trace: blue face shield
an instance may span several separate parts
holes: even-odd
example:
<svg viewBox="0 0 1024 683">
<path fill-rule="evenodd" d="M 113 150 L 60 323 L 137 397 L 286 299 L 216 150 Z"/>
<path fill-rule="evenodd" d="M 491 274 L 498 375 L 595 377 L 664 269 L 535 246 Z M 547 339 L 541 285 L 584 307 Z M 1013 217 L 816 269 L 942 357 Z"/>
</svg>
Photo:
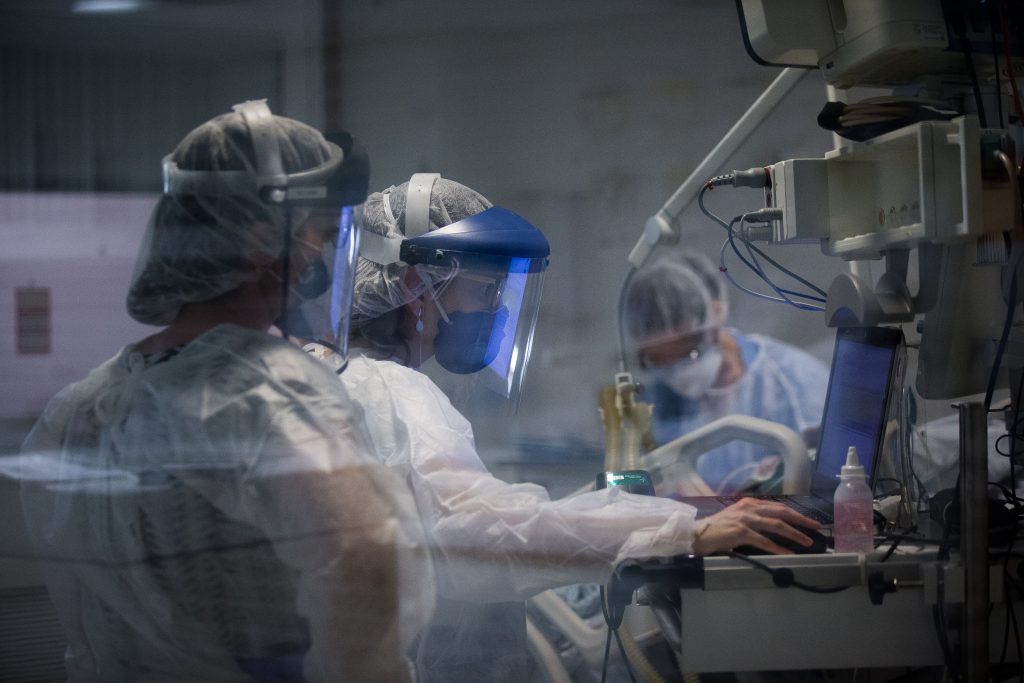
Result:
<svg viewBox="0 0 1024 683">
<path fill-rule="evenodd" d="M 501 348 L 505 329 L 509 316 L 509 309 L 502 306 L 494 311 L 454 312 L 449 315 L 449 321 L 440 321 L 438 325 L 438 334 L 435 340 L 435 357 L 439 365 L 449 371 L 458 374 L 469 374 L 479 372 L 495 361 Z"/>
<path fill-rule="evenodd" d="M 436 382 L 460 410 L 517 409 L 525 369 L 528 363 L 539 306 L 539 297 L 550 248 L 542 233 L 519 216 L 503 208 L 493 207 L 435 230 L 427 231 L 430 189 L 414 175 L 406 211 L 407 237 L 386 237 L 368 232 L 361 237 L 361 256 L 379 265 L 402 263 L 417 269 L 441 315 L 430 353 L 418 368 Z"/>
</svg>

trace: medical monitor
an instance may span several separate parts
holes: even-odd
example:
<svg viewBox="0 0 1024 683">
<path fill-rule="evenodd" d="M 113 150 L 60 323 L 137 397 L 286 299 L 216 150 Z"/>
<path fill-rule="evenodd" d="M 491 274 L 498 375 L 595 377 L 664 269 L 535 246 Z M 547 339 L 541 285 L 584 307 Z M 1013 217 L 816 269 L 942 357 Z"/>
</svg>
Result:
<svg viewBox="0 0 1024 683">
<path fill-rule="evenodd" d="M 1004 42 L 998 18 L 993 23 L 985 3 L 956 3 L 951 10 L 959 13 L 955 18 L 947 15 L 940 0 L 736 0 L 745 45 L 749 55 L 762 65 L 820 68 L 827 82 L 841 88 L 857 86 L 891 87 L 913 82 L 925 76 L 935 76 L 944 80 L 965 81 L 970 79 L 964 47 L 968 46 L 979 81 L 990 82 L 994 77 L 993 43 L 998 54 L 1003 54 Z M 1021 9 L 1009 2 L 1010 26 L 1020 25 Z M 1020 45 L 1011 39 L 1011 50 L 1020 55 Z"/>
<path fill-rule="evenodd" d="M 835 489 L 850 446 L 856 446 L 860 461 L 870 482 L 877 466 L 884 433 L 888 406 L 892 396 L 899 396 L 894 385 L 899 354 L 902 344 L 902 332 L 894 328 L 849 328 L 840 328 L 837 332 L 811 491 L 819 495 Z"/>
</svg>

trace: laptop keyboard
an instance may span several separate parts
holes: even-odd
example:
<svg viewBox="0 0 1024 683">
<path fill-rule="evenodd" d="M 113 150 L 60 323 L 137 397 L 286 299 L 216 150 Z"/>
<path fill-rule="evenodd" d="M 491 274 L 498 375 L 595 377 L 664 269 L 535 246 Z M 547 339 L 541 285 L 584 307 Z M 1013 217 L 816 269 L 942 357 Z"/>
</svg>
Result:
<svg viewBox="0 0 1024 683">
<path fill-rule="evenodd" d="M 833 520 L 832 513 L 819 507 L 823 502 L 811 497 L 787 496 L 772 496 L 754 496 L 759 499 L 778 502 L 791 508 L 802 514 L 823 524 L 831 524 Z M 731 496 L 717 496 L 716 500 L 725 505 L 730 505 L 737 502 L 742 498 L 751 496 L 729 495 Z"/>
</svg>

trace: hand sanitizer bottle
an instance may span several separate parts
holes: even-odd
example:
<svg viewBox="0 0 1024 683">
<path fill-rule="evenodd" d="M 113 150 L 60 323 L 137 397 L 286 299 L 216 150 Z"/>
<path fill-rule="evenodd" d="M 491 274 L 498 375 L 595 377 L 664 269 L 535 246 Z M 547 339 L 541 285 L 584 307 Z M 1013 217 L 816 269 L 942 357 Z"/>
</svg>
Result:
<svg viewBox="0 0 1024 683">
<path fill-rule="evenodd" d="M 848 449 L 846 464 L 841 468 L 840 483 L 834 495 L 834 547 L 836 553 L 870 553 L 873 549 L 874 532 L 873 515 L 873 494 L 866 482 L 865 471 L 859 460 L 856 448 L 852 446 Z"/>
</svg>

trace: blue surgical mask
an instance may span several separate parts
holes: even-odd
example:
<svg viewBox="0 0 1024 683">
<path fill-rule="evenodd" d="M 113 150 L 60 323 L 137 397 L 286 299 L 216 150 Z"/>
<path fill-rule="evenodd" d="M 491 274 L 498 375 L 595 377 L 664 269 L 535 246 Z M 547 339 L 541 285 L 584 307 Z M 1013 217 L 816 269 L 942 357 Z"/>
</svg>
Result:
<svg viewBox="0 0 1024 683">
<path fill-rule="evenodd" d="M 434 343 L 435 358 L 441 366 L 452 373 L 461 374 L 470 374 L 480 371 L 492 362 L 498 354 L 503 337 L 503 331 L 509 315 L 508 309 L 503 306 L 494 311 L 475 311 L 471 312 L 455 311 L 448 314 L 448 321 L 442 320 L 438 322 L 438 333 Z"/>
<path fill-rule="evenodd" d="M 297 276 L 294 286 L 296 293 L 304 300 L 312 300 L 326 292 L 331 283 L 331 277 L 327 266 L 323 260 L 319 259 L 307 264 Z"/>
</svg>

